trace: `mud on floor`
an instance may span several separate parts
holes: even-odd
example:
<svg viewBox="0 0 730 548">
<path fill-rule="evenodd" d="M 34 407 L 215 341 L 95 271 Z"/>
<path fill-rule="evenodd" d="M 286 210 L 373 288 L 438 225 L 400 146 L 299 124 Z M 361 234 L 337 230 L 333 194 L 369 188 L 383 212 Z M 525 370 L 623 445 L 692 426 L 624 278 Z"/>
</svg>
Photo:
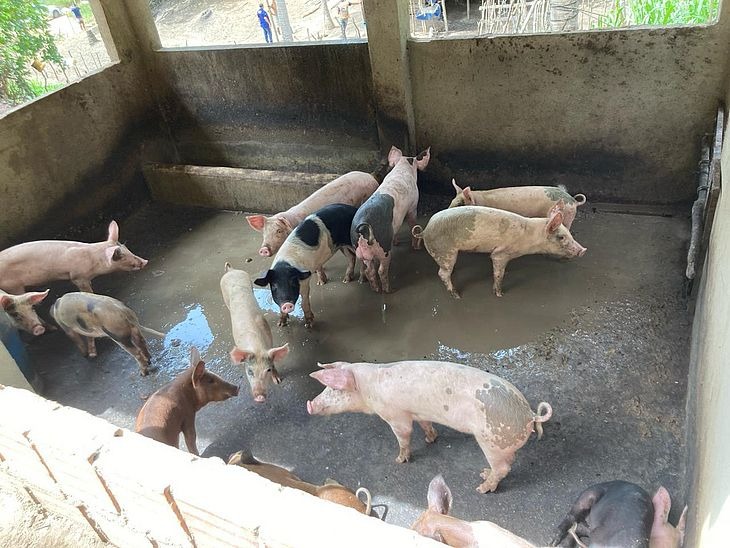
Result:
<svg viewBox="0 0 730 548">
<path fill-rule="evenodd" d="M 136 310 L 145 325 L 168 332 L 165 341 L 149 341 L 157 371 L 142 379 L 133 359 L 109 341 L 98 342 L 100 356 L 92 362 L 81 357 L 62 333 L 52 333 L 30 343 L 29 356 L 45 383 L 44 396 L 103 417 L 120 426 L 132 428 L 143 399 L 184 369 L 190 344 L 197 344 L 212 370 L 243 387 L 240 397 L 204 408 L 197 416 L 198 445 L 206 456 L 227 457 L 231 452 L 246 448 L 259 458 L 290 468 L 303 479 L 319 483 L 329 476 L 352 488 L 364 485 L 373 493 L 376 512 L 392 523 L 408 527 L 425 506 L 428 481 L 438 473 L 443 474 L 455 497 L 453 515 L 470 520 L 489 519 L 539 544 L 545 544 L 576 495 L 591 483 L 620 478 L 637 482 L 650 491 L 662 484 L 668 488 L 678 509 L 685 503 L 684 440 L 689 321 L 681 295 L 684 252 L 688 230 L 686 219 L 596 212 L 579 215 L 572 233 L 589 250 L 583 258 L 565 262 L 538 256 L 519 258 L 508 265 L 501 300 L 491 294 L 491 264 L 487 255 L 461 255 L 453 279 L 464 298 L 452 300 L 437 277 L 435 264 L 426 252 L 397 247 L 391 268 L 393 295 L 374 295 L 367 285 L 341 283 L 345 262 L 339 254 L 328 265 L 331 283 L 311 289 L 315 328 L 304 330 L 299 307 L 288 327 L 276 328 L 275 306 L 267 289 L 255 291 L 272 326 L 275 345 L 289 341 L 292 351 L 280 369 L 284 382 L 272 389 L 265 404 L 254 403 L 241 372 L 227 360 L 232 341 L 229 319 L 218 285 L 225 260 L 254 274 L 266 269 L 269 262 L 256 254 L 261 237 L 249 229 L 242 214 L 147 205 L 121 224 L 121 237 L 133 251 L 151 261 L 143 272 L 111 275 L 94 281 L 95 291 L 117 297 Z M 318 361 L 389 361 L 424 358 L 457 361 L 498 374 L 515 384 L 534 406 L 548 400 L 555 409 L 541 442 L 533 437 L 518 453 L 513 468 L 496 493 L 481 495 L 475 491 L 485 460 L 473 438 L 437 425 L 440 438 L 427 448 L 418 426 L 414 428 L 412 463 L 396 465 L 397 443 L 388 426 L 377 417 L 355 414 L 326 417 L 308 417 L 304 403 L 323 388 L 308 376 Z M 53 288 L 55 296 L 72 289 L 63 283 Z"/>
</svg>

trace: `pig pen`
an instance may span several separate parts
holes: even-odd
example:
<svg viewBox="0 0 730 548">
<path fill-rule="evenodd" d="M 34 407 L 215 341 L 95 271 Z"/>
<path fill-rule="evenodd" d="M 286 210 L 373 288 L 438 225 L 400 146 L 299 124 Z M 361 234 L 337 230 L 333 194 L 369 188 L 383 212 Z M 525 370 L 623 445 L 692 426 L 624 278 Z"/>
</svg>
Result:
<svg viewBox="0 0 730 548">
<path fill-rule="evenodd" d="M 451 298 L 436 275 L 437 267 L 428 254 L 403 245 L 395 248 L 391 271 L 392 295 L 375 295 L 367 284 L 341 283 L 346 261 L 339 253 L 327 266 L 330 283 L 311 287 L 315 326 L 305 330 L 299 304 L 287 327 L 276 327 L 277 310 L 267 289 L 255 290 L 272 328 L 275 344 L 289 343 L 292 351 L 279 368 L 284 382 L 271 388 L 265 404 L 255 404 L 243 373 L 227 356 L 233 345 L 229 318 L 218 285 L 226 261 L 255 275 L 268 267 L 270 260 L 257 256 L 261 236 L 249 228 L 242 213 L 150 204 L 120 222 L 122 238 L 133 252 L 150 260 L 145 270 L 96 278 L 95 291 L 120 299 L 137 312 L 143 325 L 167 332 L 165 340 L 148 339 L 156 370 L 141 378 L 135 360 L 109 340 L 97 340 L 99 355 L 94 361 L 83 358 L 60 330 L 29 342 L 29 359 L 43 380 L 43 396 L 100 416 L 119 426 L 132 429 L 143 400 L 186 367 L 190 345 L 197 345 L 210 369 L 242 387 L 239 397 L 204 408 L 197 416 L 198 445 L 202 456 L 226 457 L 243 448 L 262 460 L 286 467 L 305 480 L 319 483 L 331 477 L 353 489 L 363 485 L 373 493 L 374 512 L 390 523 L 408 527 L 425 507 L 428 481 L 442 473 L 455 496 L 452 514 L 465 520 L 491 520 L 539 545 L 547 544 L 575 496 L 591 483 L 619 479 L 633 481 L 653 492 L 660 484 L 668 488 L 675 502 L 670 520 L 675 524 L 685 500 L 685 416 L 690 320 L 682 294 L 684 259 L 689 229 L 686 215 L 664 210 L 620 208 L 588 204 L 580 210 L 571 232 L 589 250 L 584 257 L 569 262 L 533 255 L 509 263 L 500 300 L 491 291 L 491 262 L 485 254 L 461 254 L 452 278 L 463 299 Z M 518 386 L 534 409 L 539 401 L 548 401 L 555 411 L 540 442 L 534 435 L 518 453 L 511 472 L 494 493 L 482 495 L 475 492 L 486 461 L 473 437 L 438 426 L 439 440 L 427 447 L 419 427 L 414 427 L 411 463 L 397 465 L 398 443 L 389 428 L 379 417 L 355 414 L 310 418 L 304 404 L 324 388 L 309 376 L 318 361 L 394 361 L 403 359 L 435 359 L 459 362 L 491 371 Z M 48 319 L 48 305 L 71 285 L 56 285 L 39 313 Z M 92 242 L 105 235 L 105 223 L 82 238 Z"/>
</svg>

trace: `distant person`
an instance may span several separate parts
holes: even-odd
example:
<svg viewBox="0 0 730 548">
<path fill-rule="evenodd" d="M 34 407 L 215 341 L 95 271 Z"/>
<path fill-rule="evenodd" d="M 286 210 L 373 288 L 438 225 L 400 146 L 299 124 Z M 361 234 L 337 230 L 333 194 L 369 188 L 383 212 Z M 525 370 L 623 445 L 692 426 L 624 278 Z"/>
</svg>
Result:
<svg viewBox="0 0 730 548">
<path fill-rule="evenodd" d="M 259 19 L 260 25 L 264 33 L 264 36 L 266 43 L 273 43 L 271 28 L 271 21 L 268 14 L 264 9 L 263 3 L 259 3 L 259 10 L 257 11 L 257 15 Z"/>
<path fill-rule="evenodd" d="M 77 2 L 73 2 L 72 6 L 70 9 L 76 18 L 81 30 L 86 30 L 85 23 L 80 9 L 76 3 Z"/>
<path fill-rule="evenodd" d="M 356 4 L 360 4 L 362 2 L 352 2 L 348 0 L 342 0 L 337 6 L 339 20 L 342 34 L 342 37 L 345 41 L 347 39 L 346 32 L 347 25 L 349 21 L 350 17 L 349 11 L 349 7 Z"/>
</svg>

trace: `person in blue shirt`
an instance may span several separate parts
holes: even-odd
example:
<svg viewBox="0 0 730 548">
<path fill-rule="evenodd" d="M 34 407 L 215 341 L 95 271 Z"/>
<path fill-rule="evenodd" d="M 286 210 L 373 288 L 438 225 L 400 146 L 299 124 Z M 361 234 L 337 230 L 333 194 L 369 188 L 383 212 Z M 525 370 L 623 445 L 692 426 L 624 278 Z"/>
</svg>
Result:
<svg viewBox="0 0 730 548">
<path fill-rule="evenodd" d="M 271 22 L 268 13 L 264 9 L 263 3 L 259 3 L 259 10 L 257 11 L 257 15 L 259 19 L 260 25 L 264 33 L 264 36 L 266 43 L 273 43 L 271 28 Z"/>
<path fill-rule="evenodd" d="M 70 9 L 76 18 L 82 30 L 86 30 L 85 27 L 85 23 L 80 9 L 74 1 L 71 8 Z"/>
</svg>

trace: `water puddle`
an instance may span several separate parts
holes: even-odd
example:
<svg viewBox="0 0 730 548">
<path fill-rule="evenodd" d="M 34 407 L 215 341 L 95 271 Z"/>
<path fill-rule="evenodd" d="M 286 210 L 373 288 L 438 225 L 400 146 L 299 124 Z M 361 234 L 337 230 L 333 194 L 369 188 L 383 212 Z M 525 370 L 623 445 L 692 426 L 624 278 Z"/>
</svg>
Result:
<svg viewBox="0 0 730 548">
<path fill-rule="evenodd" d="M 214 336 L 203 308 L 201 304 L 191 304 L 183 306 L 187 313 L 185 319 L 169 328 L 163 342 L 163 350 L 155 365 L 165 369 L 176 371 L 185 369 L 189 364 L 188 358 L 191 347 L 195 346 L 206 361 L 214 361 L 205 356 L 206 351 L 210 348 L 214 340 Z"/>
</svg>

